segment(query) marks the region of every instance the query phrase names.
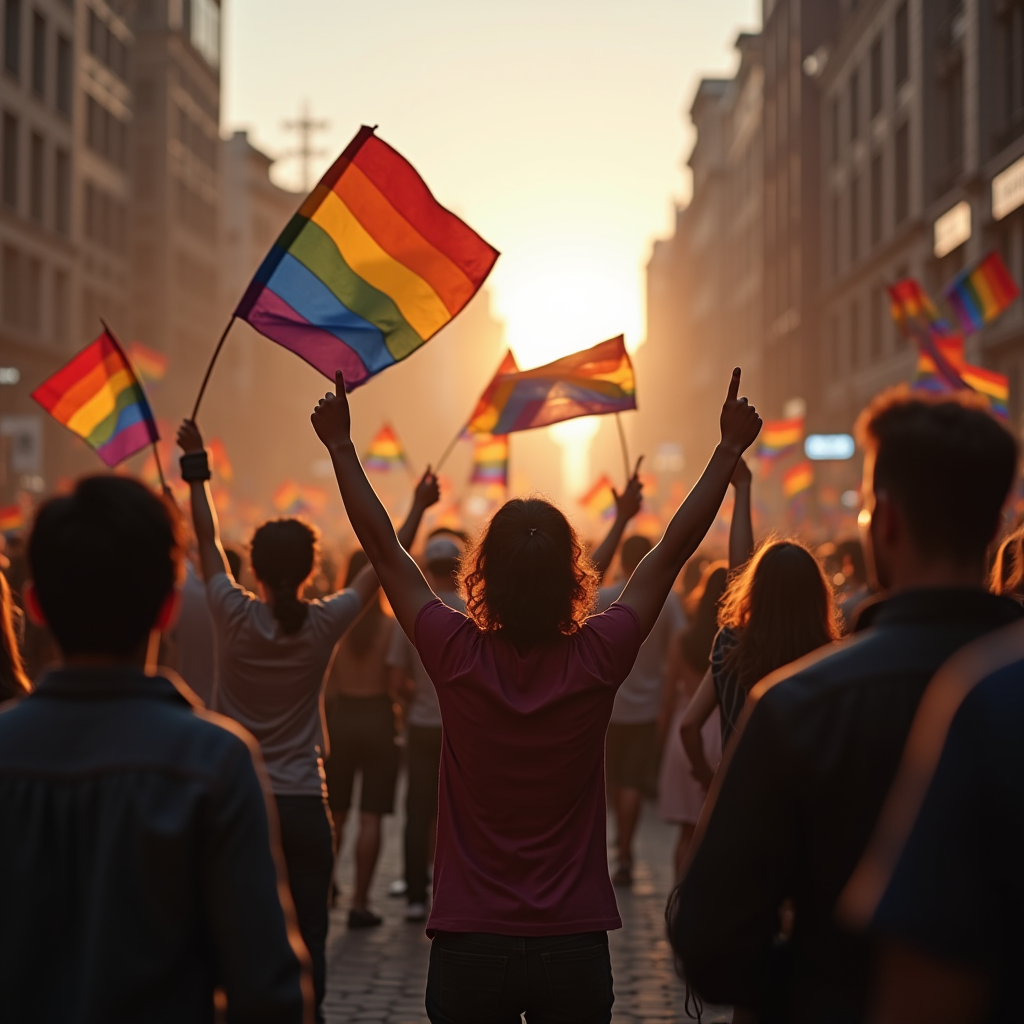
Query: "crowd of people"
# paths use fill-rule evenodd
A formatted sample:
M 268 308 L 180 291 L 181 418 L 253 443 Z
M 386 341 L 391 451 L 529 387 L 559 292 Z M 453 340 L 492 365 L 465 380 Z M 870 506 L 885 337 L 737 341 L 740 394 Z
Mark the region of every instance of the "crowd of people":
M 976 1021 L 1014 1019 L 1019 965 L 1017 858 L 1024 828 L 1016 729 L 1024 715 L 1024 531 L 1005 531 L 1004 504 L 1017 473 L 1018 447 L 1004 426 L 970 398 L 889 392 L 867 408 L 857 429 L 865 460 L 861 541 L 832 547 L 840 573 L 794 537 L 754 538 L 747 452 L 762 423 L 743 397 L 737 369 L 721 413 L 721 443 L 659 540 L 628 531 L 642 504 L 639 466 L 620 495 L 606 538 L 590 552 L 560 508 L 541 498 L 507 500 L 476 539 L 442 528 L 415 547 L 423 516 L 440 494 L 429 468 L 416 484 L 408 517 L 396 532 L 356 456 L 342 377 L 312 413 L 360 547 L 336 575 L 322 563 L 318 530 L 300 518 L 270 520 L 254 532 L 247 556 L 224 547 L 209 492 L 210 466 L 198 425 L 185 420 L 178 435 L 191 515 L 128 477 L 92 476 L 40 506 L 28 538 L 0 575 L 0 866 L 10 881 L 0 918 L 0 1019 L 14 1021 L 214 1020 L 322 1021 L 327 934 L 338 856 L 347 829 L 355 834 L 348 928 L 373 929 L 383 920 L 369 899 L 404 760 L 404 877 L 391 886 L 432 939 L 424 1006 L 434 1024 L 611 1021 L 614 995 L 607 931 L 621 926 L 614 888 L 632 885 L 638 827 L 646 803 L 678 829 L 666 925 L 684 983 L 700 998 L 734 1007 L 734 1021 Z M 726 559 L 705 557 L 702 546 L 731 486 L 734 498 Z

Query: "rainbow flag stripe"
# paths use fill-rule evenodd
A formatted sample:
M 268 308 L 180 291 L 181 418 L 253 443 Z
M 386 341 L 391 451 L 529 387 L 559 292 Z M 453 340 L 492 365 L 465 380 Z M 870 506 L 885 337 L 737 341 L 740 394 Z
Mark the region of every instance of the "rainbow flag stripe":
M 272 498 L 272 502 L 275 510 L 284 515 L 293 516 L 307 514 L 318 514 L 323 511 L 328 499 L 327 492 L 320 488 L 300 485 L 295 481 L 290 479 L 283 482 L 275 491 Z
M 588 492 L 580 499 L 580 503 L 589 514 L 597 518 L 604 519 L 614 518 L 616 510 L 612 481 L 606 475 L 602 475 Z
M 148 383 L 160 382 L 166 374 L 169 364 L 169 360 L 167 356 L 148 348 L 137 341 L 131 341 L 128 346 L 128 357 L 141 379 Z
M 373 438 L 363 460 L 364 468 L 368 470 L 385 471 L 407 466 L 406 456 L 397 435 L 389 425 L 385 424 Z
M 809 490 L 813 485 L 814 479 L 813 469 L 809 461 L 804 461 L 786 471 L 783 475 L 782 484 L 783 492 L 786 498 L 793 498 L 802 493 Z
M 915 338 L 923 334 L 947 335 L 952 333 L 952 329 L 948 321 L 942 318 L 936 306 L 920 283 L 915 278 L 906 278 L 887 286 L 890 302 L 890 314 L 904 336 Z
M 22 529 L 25 525 L 25 520 L 23 512 L 19 505 L 15 504 L 10 506 L 0 507 L 0 533 L 6 533 Z
M 784 420 L 765 422 L 762 428 L 758 453 L 761 458 L 768 459 L 775 459 L 796 448 L 804 438 L 804 421 L 803 416 Z
M 472 423 L 480 417 L 486 417 L 492 405 L 494 396 L 501 380 L 504 376 L 520 372 L 511 348 L 505 354 L 495 374 L 479 398 L 469 422 Z M 465 433 L 469 432 L 468 426 Z
M 477 435 L 474 446 L 472 470 L 470 484 L 496 485 L 507 488 L 509 444 L 507 435 Z
M 31 395 L 58 422 L 86 441 L 107 465 L 112 467 L 146 446 L 159 440 L 159 433 L 144 391 L 125 354 L 112 336 L 106 330 L 60 370 L 37 388 Z
M 967 333 L 978 331 L 986 324 L 996 319 L 1019 295 L 1020 291 L 998 252 L 991 252 L 973 268 L 967 268 L 955 277 L 945 289 L 945 295 L 963 331 Z
M 635 381 L 633 368 L 622 335 L 535 369 L 506 374 L 497 378 L 486 402 L 481 402 L 466 428 L 471 433 L 506 434 L 548 425 L 580 416 L 597 415 L 636 409 Z
M 411 164 L 364 125 L 312 192 L 266 256 L 234 314 L 274 341 L 292 351 L 333 380 L 335 372 L 342 369 L 348 391 L 417 350 L 465 307 L 489 274 L 499 254 L 461 220 L 438 203 Z
M 971 389 L 987 397 L 994 413 L 1004 419 L 1008 418 L 1009 386 L 1009 381 L 1008 377 L 991 370 L 966 364 L 961 372 L 962 379 Z

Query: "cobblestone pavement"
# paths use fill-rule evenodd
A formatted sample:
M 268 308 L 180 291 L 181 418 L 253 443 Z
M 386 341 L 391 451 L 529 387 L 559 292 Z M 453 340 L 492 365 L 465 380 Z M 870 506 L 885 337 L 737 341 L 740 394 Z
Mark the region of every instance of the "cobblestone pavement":
M 325 1013 L 328 1024 L 425 1024 L 423 997 L 430 944 L 421 925 L 404 922 L 405 900 L 387 897 L 387 886 L 401 874 L 401 818 L 397 815 L 385 820 L 384 850 L 373 889 L 372 903 L 385 920 L 380 928 L 350 932 L 345 926 L 352 879 L 351 848 L 353 836 L 346 836 L 346 847 L 338 872 L 339 891 L 338 908 L 332 911 L 327 953 L 328 975 Z M 674 974 L 671 950 L 664 936 L 663 911 L 671 883 L 671 854 L 675 831 L 658 820 L 653 805 L 647 804 L 638 841 L 633 890 L 616 889 L 623 928 L 610 934 L 615 990 L 614 1024 L 662 1021 L 685 1022 L 683 987 Z M 731 1021 L 731 1013 L 720 1008 L 704 1007 L 704 1024 Z

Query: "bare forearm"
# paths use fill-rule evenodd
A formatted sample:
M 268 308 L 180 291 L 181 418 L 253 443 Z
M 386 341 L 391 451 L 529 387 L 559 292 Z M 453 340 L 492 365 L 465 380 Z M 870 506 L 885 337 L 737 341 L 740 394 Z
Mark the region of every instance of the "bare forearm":
M 734 570 L 745 564 L 752 554 L 754 543 L 751 510 L 751 488 L 748 482 L 736 487 L 732 521 L 730 525 L 729 548 L 729 567 Z
M 332 444 L 329 449 L 343 503 L 360 544 L 370 560 L 374 564 L 385 550 L 396 541 L 396 534 L 387 512 L 367 479 L 353 444 L 347 442 Z
M 208 487 L 205 481 L 190 481 L 190 501 L 194 530 L 204 579 L 208 580 L 219 572 L 228 572 L 227 561 L 220 543 L 218 526 Z
M 703 745 L 701 728 L 685 722 L 680 728 L 680 735 L 683 747 L 689 760 L 694 777 L 701 780 L 709 779 L 715 773 L 707 760 Z
M 591 559 L 602 580 L 608 571 L 629 520 L 618 515 L 605 538 L 592 554 Z

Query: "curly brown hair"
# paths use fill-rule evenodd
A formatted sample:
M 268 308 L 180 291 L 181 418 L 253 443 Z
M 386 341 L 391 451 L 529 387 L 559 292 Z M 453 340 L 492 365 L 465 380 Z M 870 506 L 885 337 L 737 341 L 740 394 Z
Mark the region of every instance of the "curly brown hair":
M 495 514 L 463 565 L 460 579 L 466 599 L 467 612 L 482 631 L 500 633 L 522 650 L 550 643 L 577 630 L 593 605 L 598 583 L 598 576 L 576 533 L 564 514 L 548 501 L 538 498 L 508 500 Z

